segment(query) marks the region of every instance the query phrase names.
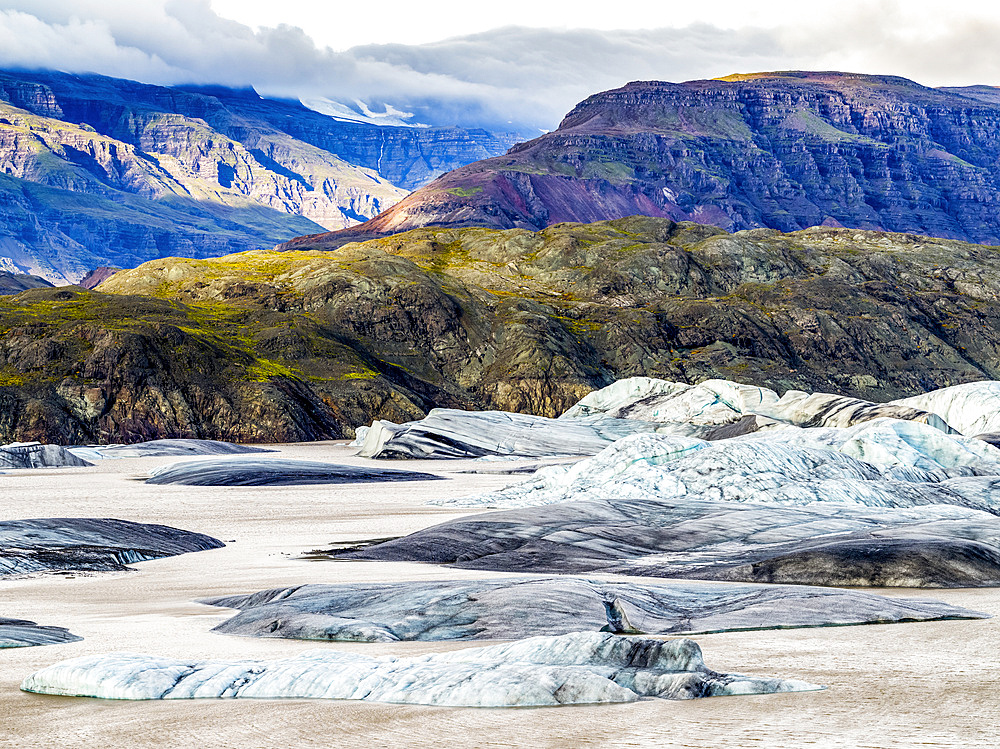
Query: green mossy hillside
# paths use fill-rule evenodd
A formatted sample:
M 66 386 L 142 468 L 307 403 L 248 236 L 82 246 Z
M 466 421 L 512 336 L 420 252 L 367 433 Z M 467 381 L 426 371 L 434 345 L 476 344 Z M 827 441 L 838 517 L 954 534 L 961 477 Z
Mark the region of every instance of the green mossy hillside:
M 163 259 L 112 276 L 93 293 L 64 289 L 33 290 L 0 302 L 0 398 L 5 399 L 0 431 L 8 439 L 118 440 L 181 434 L 265 442 L 347 435 L 376 417 L 399 421 L 418 417 L 432 407 L 490 408 L 556 415 L 592 389 L 622 377 L 645 375 L 692 383 L 716 376 L 773 387 L 838 392 L 880 401 L 962 382 L 1000 376 L 1000 249 L 912 235 L 819 228 L 786 234 L 768 229 L 729 234 L 713 227 L 640 217 L 590 224 L 562 223 L 543 230 L 423 229 L 330 250 L 256 251 L 207 260 Z

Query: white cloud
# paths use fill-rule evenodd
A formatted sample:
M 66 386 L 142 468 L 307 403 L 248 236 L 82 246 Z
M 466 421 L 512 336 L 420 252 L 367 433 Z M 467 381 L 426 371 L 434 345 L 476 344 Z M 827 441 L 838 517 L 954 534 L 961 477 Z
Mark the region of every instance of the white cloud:
M 264 95 L 364 101 L 377 112 L 387 103 L 431 124 L 505 123 L 550 128 L 578 101 L 592 93 L 638 79 L 682 80 L 773 69 L 836 69 L 902 75 L 932 85 L 1000 82 L 1000 65 L 993 48 L 1000 29 L 1000 11 L 933 16 L 893 2 L 810 5 L 831 12 L 815 17 L 791 10 L 777 18 L 771 10 L 804 6 L 800 3 L 745 4 L 710 0 L 687 8 L 683 27 L 629 30 L 504 27 L 425 44 L 368 44 L 338 52 L 319 44 L 299 27 L 277 24 L 255 28 L 220 16 L 206 0 L 0 0 L 0 65 L 98 73 L 164 84 L 184 83 L 253 86 Z M 443 23 L 441 14 L 430 19 L 442 30 L 485 27 L 483 18 L 458 17 L 458 25 Z M 401 20 L 385 9 L 369 25 L 396 28 Z M 630 14 L 653 23 L 670 21 L 661 2 L 646 16 Z M 582 24 L 600 17 L 583 4 L 572 18 Z M 424 38 L 432 31 L 414 27 L 411 38 Z M 269 3 L 267 13 L 280 13 L 284 4 Z M 344 26 L 361 29 L 347 12 Z M 757 27 L 724 28 L 735 23 L 758 23 Z M 541 12 L 537 24 L 551 20 Z M 510 0 L 514 11 L 523 0 Z

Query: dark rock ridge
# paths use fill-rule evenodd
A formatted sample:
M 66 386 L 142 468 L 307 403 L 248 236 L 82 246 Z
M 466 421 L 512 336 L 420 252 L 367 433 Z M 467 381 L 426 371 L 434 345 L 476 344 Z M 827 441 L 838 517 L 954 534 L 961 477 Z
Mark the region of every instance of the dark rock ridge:
M 29 289 L 52 287 L 53 284 L 38 276 L 21 274 L 4 271 L 0 271 L 0 294 L 4 295 L 11 294 L 16 294 Z
M 243 250 L 268 247 L 297 235 L 350 226 L 375 215 L 403 197 L 407 191 L 452 168 L 502 152 L 513 140 L 480 130 L 389 127 L 340 122 L 295 103 L 263 99 L 253 92 L 217 88 L 200 91 L 156 86 L 93 75 L 0 71 L 0 230 L 5 238 L 2 253 L 12 267 L 58 281 L 78 282 L 92 267 L 112 265 L 131 267 L 152 258 L 170 256 L 208 257 Z
M 156 469 L 145 483 L 162 485 L 173 484 L 197 486 L 277 486 L 435 480 L 442 478 L 432 474 L 400 470 L 342 465 L 312 461 L 272 458 L 243 459 L 215 458 L 178 463 Z
M 593 221 L 642 214 L 717 225 L 730 231 L 759 227 L 788 231 L 819 225 L 908 232 L 1000 245 L 1000 99 L 990 87 L 931 89 L 899 77 L 823 72 L 779 72 L 675 84 L 655 81 L 637 82 L 589 97 L 568 114 L 557 130 L 512 148 L 507 154 L 459 168 L 419 190 L 368 223 L 326 237 L 297 240 L 291 245 L 335 244 L 362 236 L 382 235 L 430 225 L 541 228 L 563 221 Z
M 616 498 L 565 502 L 544 506 L 482 514 L 440 524 L 396 540 L 361 549 L 330 552 L 334 558 L 429 562 L 471 569 L 563 574 L 595 572 L 643 576 L 765 583 L 870 587 L 1000 587 L 1000 533 L 995 515 L 932 504 L 912 509 L 863 507 L 822 503 L 805 507 L 731 503 L 679 498 L 664 501 Z
M 137 523 L 114 519 L 53 518 L 0 521 L 0 576 L 46 572 L 103 571 L 120 571 L 128 569 L 127 565 L 147 560 L 222 547 L 223 542 L 209 536 L 160 525 Z
M 613 583 L 575 578 L 518 578 L 492 580 L 336 585 L 306 585 L 251 594 L 202 599 L 203 604 L 239 609 L 240 613 L 212 630 L 233 635 L 318 640 L 371 641 L 474 639 L 512 639 L 535 635 L 555 635 L 584 630 L 620 631 L 627 622 L 642 622 L 642 634 L 667 634 L 773 628 L 921 621 L 943 618 L 978 618 L 986 616 L 938 602 L 887 598 L 867 593 L 796 586 L 713 585 L 693 583 Z
M 6 648 L 60 644 L 81 641 L 83 638 L 73 634 L 63 627 L 37 625 L 34 621 L 0 617 L 0 649 Z
M 0 301 L 0 440 L 31 440 L 76 444 L 186 437 L 265 442 L 340 438 L 378 418 L 400 423 L 420 418 L 433 407 L 513 411 L 555 417 L 593 389 L 636 374 L 692 384 L 713 377 L 763 385 L 782 393 L 790 388 L 883 401 L 969 381 L 1000 379 L 1000 253 L 994 248 L 912 235 L 820 228 L 787 234 L 761 229 L 730 234 L 709 226 L 640 217 L 587 225 L 563 224 L 545 230 L 425 229 L 323 252 L 254 252 L 210 260 L 159 260 L 109 278 L 96 293 L 75 289 L 37 289 Z
M 91 290 L 95 288 L 101 283 L 109 278 L 122 268 L 107 266 L 102 266 L 91 270 L 80 280 L 79 285 L 86 289 Z

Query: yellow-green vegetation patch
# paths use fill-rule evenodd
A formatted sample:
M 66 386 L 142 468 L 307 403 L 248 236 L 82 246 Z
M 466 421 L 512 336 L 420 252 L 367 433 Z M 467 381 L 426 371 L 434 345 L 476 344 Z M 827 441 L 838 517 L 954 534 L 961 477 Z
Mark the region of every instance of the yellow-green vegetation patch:
M 16 370 L 9 366 L 0 368 L 0 387 L 20 387 L 26 384 L 26 379 L 23 373 Z
M 582 177 L 589 179 L 603 179 L 614 182 L 627 182 L 635 179 L 635 173 L 633 168 L 622 162 L 606 161 L 589 161 L 584 164 Z
M 348 372 L 342 375 L 340 379 L 345 380 L 369 380 L 374 379 L 379 376 L 379 373 L 370 369 L 363 369 L 365 370 Z
M 469 188 L 461 187 L 450 188 L 445 190 L 448 193 L 460 197 L 472 197 L 483 191 L 483 188 L 478 186 Z
M 286 378 L 295 379 L 300 376 L 300 372 L 280 362 L 268 359 L 261 358 L 253 361 L 246 369 L 246 380 L 253 382 L 266 382 L 276 378 Z

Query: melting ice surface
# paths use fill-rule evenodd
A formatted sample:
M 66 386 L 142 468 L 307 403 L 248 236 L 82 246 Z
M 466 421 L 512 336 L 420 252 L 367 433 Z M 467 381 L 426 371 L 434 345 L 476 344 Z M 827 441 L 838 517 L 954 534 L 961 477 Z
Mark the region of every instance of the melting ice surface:
M 822 687 L 800 681 L 719 673 L 706 668 L 699 645 L 689 639 L 657 640 L 601 633 L 579 632 L 553 637 L 533 637 L 506 644 L 412 657 L 375 657 L 329 650 L 313 650 L 282 661 L 189 661 L 126 653 L 91 656 L 57 663 L 26 678 L 20 687 L 25 691 L 48 694 L 136 700 L 207 698 L 320 698 L 450 706 L 505 707 L 631 702 L 643 697 L 674 699 L 816 690 Z
M 706 500 L 805 505 L 817 502 L 845 503 L 873 507 L 911 507 L 930 504 L 953 504 L 1000 515 L 1000 450 L 983 441 L 945 432 L 924 423 L 882 418 L 845 428 L 785 429 L 765 431 L 728 440 L 710 442 L 689 437 L 641 433 L 623 438 L 595 456 L 568 466 L 552 466 L 541 469 L 529 480 L 490 494 L 434 502 L 456 506 L 525 507 L 581 499 L 609 497 L 665 500 L 682 497 Z

